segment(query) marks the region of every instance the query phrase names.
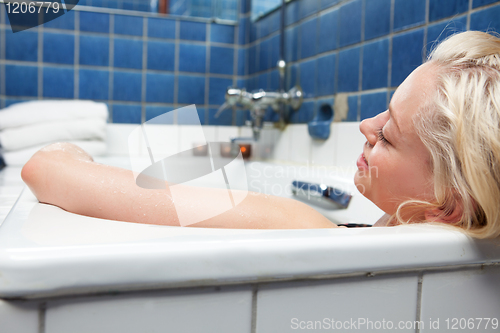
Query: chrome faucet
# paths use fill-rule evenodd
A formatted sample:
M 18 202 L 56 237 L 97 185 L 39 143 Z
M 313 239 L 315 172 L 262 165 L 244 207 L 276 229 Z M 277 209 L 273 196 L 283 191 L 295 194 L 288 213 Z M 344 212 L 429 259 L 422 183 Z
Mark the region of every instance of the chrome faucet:
M 280 113 L 283 105 L 290 105 L 295 111 L 301 106 L 303 98 L 303 92 L 300 86 L 295 86 L 287 92 L 278 92 L 259 90 L 252 93 L 246 91 L 246 89 L 232 88 L 228 88 L 225 95 L 225 103 L 220 107 L 215 115 L 216 119 L 225 109 L 232 107 L 238 107 L 241 109 L 249 109 L 251 113 L 251 124 L 253 132 L 253 137 L 256 141 L 259 139 L 261 130 L 263 125 L 263 121 L 267 108 L 270 107 L 276 112 Z

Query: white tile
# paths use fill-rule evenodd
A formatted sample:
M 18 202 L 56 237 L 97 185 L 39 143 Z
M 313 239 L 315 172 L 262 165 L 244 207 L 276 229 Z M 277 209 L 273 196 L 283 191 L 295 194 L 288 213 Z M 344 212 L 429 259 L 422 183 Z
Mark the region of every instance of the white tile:
M 277 139 L 279 136 L 279 130 L 274 128 L 271 126 L 264 126 L 261 132 L 259 140 L 253 144 L 253 152 L 252 154 L 255 159 L 262 160 L 273 159 L 273 152 L 275 148 Z
M 253 132 L 251 127 L 247 126 L 242 126 L 240 127 L 239 128 L 239 132 L 238 136 L 241 137 L 249 137 L 249 138 L 253 137 Z
M 292 125 L 287 125 L 284 130 L 280 131 L 277 137 L 276 142 L 275 148 L 273 152 L 273 158 L 278 161 L 287 162 L 290 160 L 290 151 L 291 141 Z
M 205 145 L 207 141 L 215 140 L 215 127 L 213 126 L 181 125 L 183 126 L 179 126 L 179 150 L 182 151 L 186 150 L 191 149 L 195 146 Z
M 13 333 L 39 333 L 38 310 L 38 304 L 33 302 L 8 301 L 0 299 L 0 332 Z
M 294 125 L 291 125 L 292 129 L 291 137 L 290 156 L 290 160 L 293 162 L 304 164 L 308 163 L 310 159 L 311 142 L 312 140 L 308 133 L 307 124 L 298 124 Z
M 337 132 L 336 161 L 336 166 L 343 168 L 356 169 L 356 160 L 362 152 L 364 144 L 367 140 L 359 130 L 359 123 L 355 122 L 346 122 L 344 123 L 335 123 L 334 126 Z
M 365 277 L 294 283 L 271 284 L 259 288 L 257 296 L 257 333 L 277 332 L 316 331 L 332 331 L 332 318 L 335 322 L 347 323 L 348 327 L 334 327 L 335 331 L 342 332 L 386 332 L 390 330 L 377 329 L 367 329 L 370 320 L 376 328 L 378 321 L 382 326 L 382 321 L 391 322 L 395 325 L 400 321 L 414 321 L 416 317 L 416 301 L 418 281 L 416 276 L 404 275 L 394 276 Z M 315 329 L 307 329 L 308 321 L 313 323 L 317 321 L 321 322 Z M 358 318 L 366 318 L 366 324 L 359 325 Z M 352 321 L 356 326 L 350 326 Z
M 140 125 L 132 124 L 107 124 L 107 135 L 106 139 L 108 154 L 111 155 L 129 155 L 129 135 Z M 136 142 L 134 140 L 134 150 L 138 150 L 140 144 L 138 136 Z
M 338 133 L 337 127 L 332 125 L 330 129 L 331 130 L 329 138 L 326 140 L 311 140 L 311 158 L 310 165 L 322 165 L 331 166 L 336 165 L 336 153 L 337 131 Z
M 81 298 L 73 300 L 65 300 L 49 302 L 46 311 L 45 329 L 46 333 L 101 333 L 117 332 L 124 333 L 147 332 L 188 332 L 249 333 L 251 328 L 251 308 L 252 293 L 250 287 L 223 287 L 218 290 L 214 288 L 208 288 L 192 290 L 187 289 L 178 291 L 139 293 L 128 296 Z
M 230 140 L 239 136 L 239 132 L 238 127 L 234 126 L 217 126 L 216 129 L 216 141 L 221 142 L 227 142 L 232 141 Z
M 144 124 L 144 132 L 146 133 L 151 150 L 153 156 L 155 161 L 157 161 L 164 158 L 175 154 L 179 152 L 179 130 L 177 125 Z
M 217 139 L 217 129 L 216 131 L 217 126 L 209 125 L 204 125 L 202 126 L 203 132 L 205 137 L 208 142 L 215 142 Z
M 487 266 L 482 269 L 478 268 L 458 271 L 427 273 L 423 276 L 421 307 L 421 317 L 426 327 L 419 332 L 498 332 L 500 328 L 500 266 Z M 496 318 L 496 330 L 492 325 L 492 320 L 486 328 L 486 319 L 481 321 L 475 318 Z M 468 324 L 473 328 L 463 326 Z

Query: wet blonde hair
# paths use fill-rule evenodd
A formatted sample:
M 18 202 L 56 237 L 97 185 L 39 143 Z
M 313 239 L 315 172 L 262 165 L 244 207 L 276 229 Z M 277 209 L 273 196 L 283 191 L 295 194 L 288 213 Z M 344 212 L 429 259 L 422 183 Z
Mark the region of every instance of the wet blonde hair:
M 436 202 L 432 203 L 425 203 L 426 209 L 439 208 L 444 216 L 450 215 L 458 206 L 462 208 L 460 216 L 451 224 L 464 230 L 470 235 L 477 238 L 492 238 L 500 235 L 500 39 L 490 34 L 476 31 L 467 31 L 450 37 L 438 45 L 431 53 L 428 60 L 437 66 L 437 92 L 433 100 L 428 103 L 413 120 L 422 141 L 430 152 Z M 403 204 L 396 214 L 396 219 L 400 221 Z

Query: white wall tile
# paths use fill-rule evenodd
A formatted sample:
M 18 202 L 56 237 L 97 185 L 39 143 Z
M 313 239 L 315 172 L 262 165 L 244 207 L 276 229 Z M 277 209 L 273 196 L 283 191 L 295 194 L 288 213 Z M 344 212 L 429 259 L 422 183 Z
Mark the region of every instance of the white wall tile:
M 275 148 L 273 154 L 273 158 L 278 161 L 285 161 L 285 162 L 290 160 L 291 135 L 292 131 L 292 125 L 287 125 L 284 130 L 280 131 L 276 139 L 276 143 Z
M 366 139 L 359 130 L 359 123 L 355 122 L 346 122 L 344 123 L 335 123 L 334 126 L 337 132 L 336 149 L 336 166 L 343 168 L 349 168 L 356 169 L 356 161 L 363 150 L 363 146 L 366 141 Z
M 290 159 L 293 162 L 304 164 L 308 163 L 310 159 L 311 143 L 312 140 L 308 133 L 307 124 L 298 124 L 290 126 L 292 131 L 291 134 Z
M 205 145 L 207 141 L 215 140 L 215 127 L 213 126 L 181 125 L 183 126 L 179 126 L 179 147 L 180 151 L 191 149 L 195 146 L 192 145 Z
M 73 300 L 59 300 L 48 303 L 46 312 L 45 333 L 104 333 L 115 332 L 126 333 L 147 332 L 151 333 L 160 332 L 186 332 L 249 333 L 251 328 L 251 308 L 252 293 L 250 287 L 222 287 L 221 289 L 211 288 L 162 292 L 154 292 L 135 294 L 127 296 L 81 298 Z
M 159 160 L 164 158 L 175 154 L 179 152 L 179 127 L 176 125 L 168 125 L 148 124 L 144 124 L 144 132 L 146 133 L 151 150 L 155 161 L 159 161 Z M 145 147 L 145 148 L 147 152 L 147 147 Z
M 0 299 L 0 332 L 11 333 L 39 333 L 38 308 L 38 304 L 34 302 L 8 301 Z
M 128 138 L 132 131 L 136 129 L 140 125 L 134 124 L 107 124 L 106 128 L 107 130 L 107 136 L 106 140 L 108 152 L 108 154 L 113 155 L 124 155 L 128 156 L 129 152 Z M 133 150 L 139 154 L 140 148 L 140 143 L 137 137 Z
M 337 127 L 332 125 L 330 129 L 330 137 L 326 140 L 317 140 L 311 139 L 311 158 L 310 165 L 321 165 L 332 166 L 336 165 L 336 153 L 337 131 L 338 133 Z
M 478 268 L 458 271 L 427 273 L 423 276 L 421 307 L 421 318 L 425 326 L 420 332 L 498 332 L 500 328 L 500 266 L 487 266 L 482 269 Z M 488 327 L 485 326 L 487 319 L 480 322 L 477 318 L 496 318 L 498 324 L 494 330 L 491 320 Z M 464 327 L 467 323 L 474 326 L 474 328 Z
M 396 323 L 402 320 L 414 321 L 416 317 L 416 305 L 418 280 L 416 276 L 407 275 L 393 276 L 366 277 L 320 281 L 274 284 L 259 287 L 257 298 L 257 333 L 277 332 L 316 331 L 332 331 L 331 327 L 322 326 L 325 318 L 331 323 L 331 319 L 344 322 L 364 318 L 373 322 L 374 326 L 378 320 L 381 324 L 383 320 Z M 340 329 L 336 328 L 335 331 L 342 332 L 388 332 L 389 330 L 377 329 L 368 329 L 366 325 Z M 318 321 L 322 323 L 316 330 L 299 329 L 300 321 Z
M 230 140 L 239 136 L 239 132 L 238 127 L 234 126 L 217 126 L 216 129 L 216 141 L 221 142 L 230 142 Z
M 238 137 L 253 137 L 253 132 L 251 127 L 247 126 L 240 126 L 242 127 L 238 127 L 239 131 Z

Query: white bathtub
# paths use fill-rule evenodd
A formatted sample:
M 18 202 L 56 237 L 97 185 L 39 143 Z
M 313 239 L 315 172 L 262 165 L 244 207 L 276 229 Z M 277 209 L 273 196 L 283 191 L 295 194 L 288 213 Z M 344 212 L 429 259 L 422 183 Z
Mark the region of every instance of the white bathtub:
M 475 327 L 459 331 L 494 332 L 500 316 L 500 247 L 497 241 L 473 241 L 461 233 L 431 226 L 313 230 L 226 230 L 154 226 L 95 219 L 71 214 L 52 206 L 39 204 L 26 187 L 0 229 L 0 332 L 59 333 L 96 332 L 291 332 L 305 330 L 328 330 L 365 332 L 398 330 L 403 332 L 456 331 L 452 328 Z M 264 189 L 263 180 L 270 181 L 267 192 L 287 196 L 286 192 L 276 193 L 295 179 L 326 182 L 354 190 L 349 174 L 335 174 L 329 180 L 307 168 L 301 173 L 265 178 L 280 166 L 267 163 L 254 162 L 246 165 L 250 190 Z M 355 194 L 348 209 L 343 211 L 321 211 L 333 221 L 371 223 L 377 220 L 381 212 L 359 194 Z M 106 159 L 111 164 L 122 164 L 122 159 Z M 0 177 L 8 177 L 4 169 Z

